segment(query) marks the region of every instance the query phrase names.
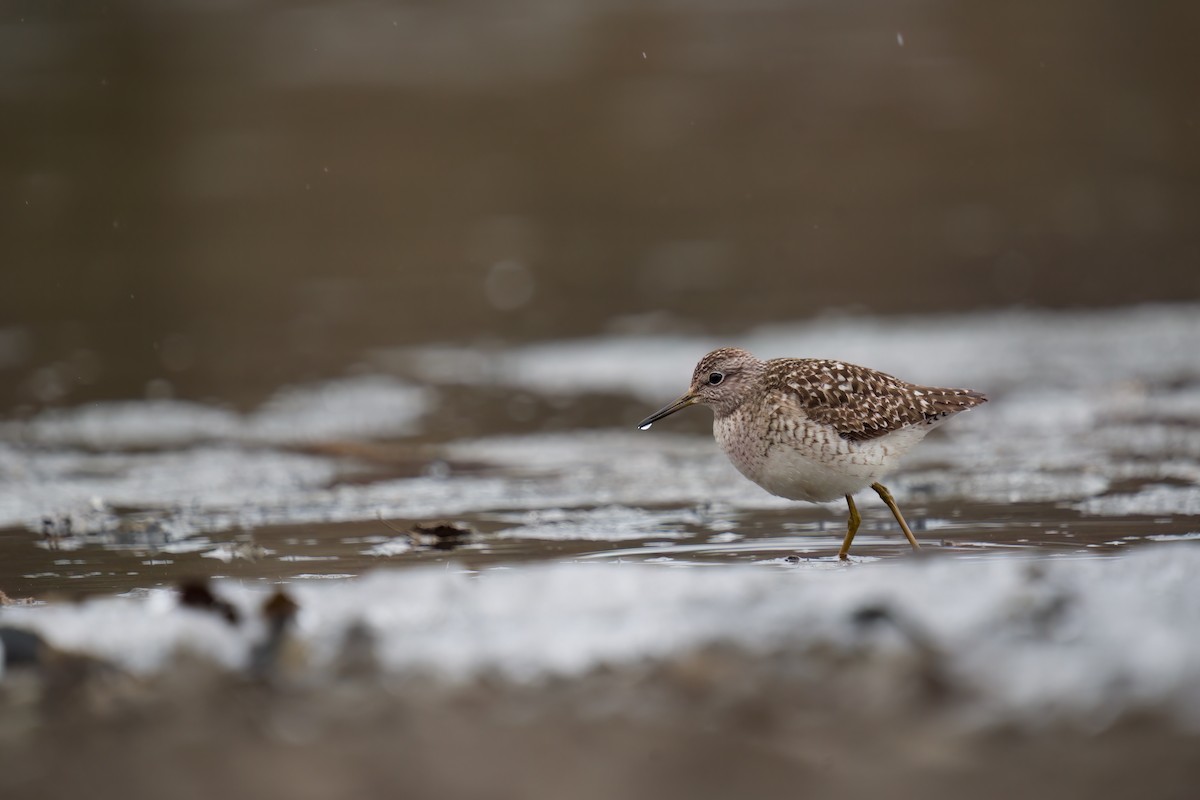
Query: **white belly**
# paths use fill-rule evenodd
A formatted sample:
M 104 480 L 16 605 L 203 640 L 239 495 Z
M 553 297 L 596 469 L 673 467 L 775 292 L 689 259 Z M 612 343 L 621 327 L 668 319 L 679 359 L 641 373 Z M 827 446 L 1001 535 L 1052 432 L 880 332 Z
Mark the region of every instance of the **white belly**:
M 727 418 L 714 423 L 714 435 L 734 466 L 746 477 L 770 493 L 790 499 L 814 502 L 828 502 L 855 493 L 877 481 L 894 468 L 904 454 L 925 436 L 929 429 L 925 426 L 906 427 L 867 442 L 855 442 L 844 439 L 828 428 L 806 422 L 783 441 L 770 441 L 763 434 L 753 435 L 740 426 L 745 421 Z

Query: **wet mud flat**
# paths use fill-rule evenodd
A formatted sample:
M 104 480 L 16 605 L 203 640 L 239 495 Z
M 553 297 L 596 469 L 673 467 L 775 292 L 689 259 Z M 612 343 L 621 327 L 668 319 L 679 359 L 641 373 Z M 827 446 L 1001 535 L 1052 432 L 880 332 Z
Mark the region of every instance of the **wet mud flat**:
M 1151 545 L 1104 558 L 1030 561 L 1003 556 L 972 562 L 950 556 L 857 565 L 852 571 L 791 573 L 748 568 L 669 570 L 651 565 L 549 564 L 474 576 L 433 567 L 377 573 L 359 581 L 290 587 L 282 618 L 278 595 L 222 581 L 210 589 L 239 619 L 204 604 L 184 606 L 176 593 L 6 609 L 0 623 L 38 632 L 46 643 L 34 661 L 9 666 L 0 687 L 0 784 L 6 796 L 59 797 L 82 792 L 103 797 L 395 796 L 606 797 L 655 792 L 714 798 L 746 793 L 831 796 L 1056 797 L 1189 797 L 1200 774 L 1200 648 L 1192 637 L 1200 598 L 1191 580 L 1200 555 L 1193 547 Z

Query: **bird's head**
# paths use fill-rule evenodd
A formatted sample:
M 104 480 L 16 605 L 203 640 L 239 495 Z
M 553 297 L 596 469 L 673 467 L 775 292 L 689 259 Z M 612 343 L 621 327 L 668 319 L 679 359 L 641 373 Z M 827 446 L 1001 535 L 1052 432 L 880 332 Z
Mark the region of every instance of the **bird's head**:
M 752 354 L 742 349 L 729 347 L 712 351 L 701 358 L 694 371 L 688 392 L 674 402 L 643 420 L 637 427 L 644 430 L 650 427 L 653 423 L 690 405 L 701 404 L 711 407 L 718 416 L 728 414 L 739 406 L 762 374 L 764 363 Z

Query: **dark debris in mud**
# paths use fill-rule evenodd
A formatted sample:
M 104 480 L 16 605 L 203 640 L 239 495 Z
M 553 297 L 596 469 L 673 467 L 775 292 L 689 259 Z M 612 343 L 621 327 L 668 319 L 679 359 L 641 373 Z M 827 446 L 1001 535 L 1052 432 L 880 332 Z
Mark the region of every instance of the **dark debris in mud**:
M 183 582 L 179 588 L 179 601 L 181 606 L 212 612 L 232 625 L 237 625 L 240 621 L 240 616 L 235 606 L 231 603 L 215 596 L 208 582 L 203 579 L 192 579 Z
M 406 529 L 399 527 L 380 516 L 380 521 L 388 528 L 406 538 L 414 548 L 427 548 L 437 550 L 452 550 L 478 538 L 478 533 L 470 527 L 461 524 L 442 521 L 415 523 Z

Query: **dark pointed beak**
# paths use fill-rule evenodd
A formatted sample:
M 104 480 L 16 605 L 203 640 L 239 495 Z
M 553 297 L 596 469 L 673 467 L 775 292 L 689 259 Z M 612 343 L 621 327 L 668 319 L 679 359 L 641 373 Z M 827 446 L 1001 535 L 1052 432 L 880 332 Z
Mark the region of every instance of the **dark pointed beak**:
M 690 391 L 677 400 L 646 418 L 637 427 L 641 430 L 646 430 L 655 422 L 672 414 L 682 409 L 699 402 L 699 398 Z

